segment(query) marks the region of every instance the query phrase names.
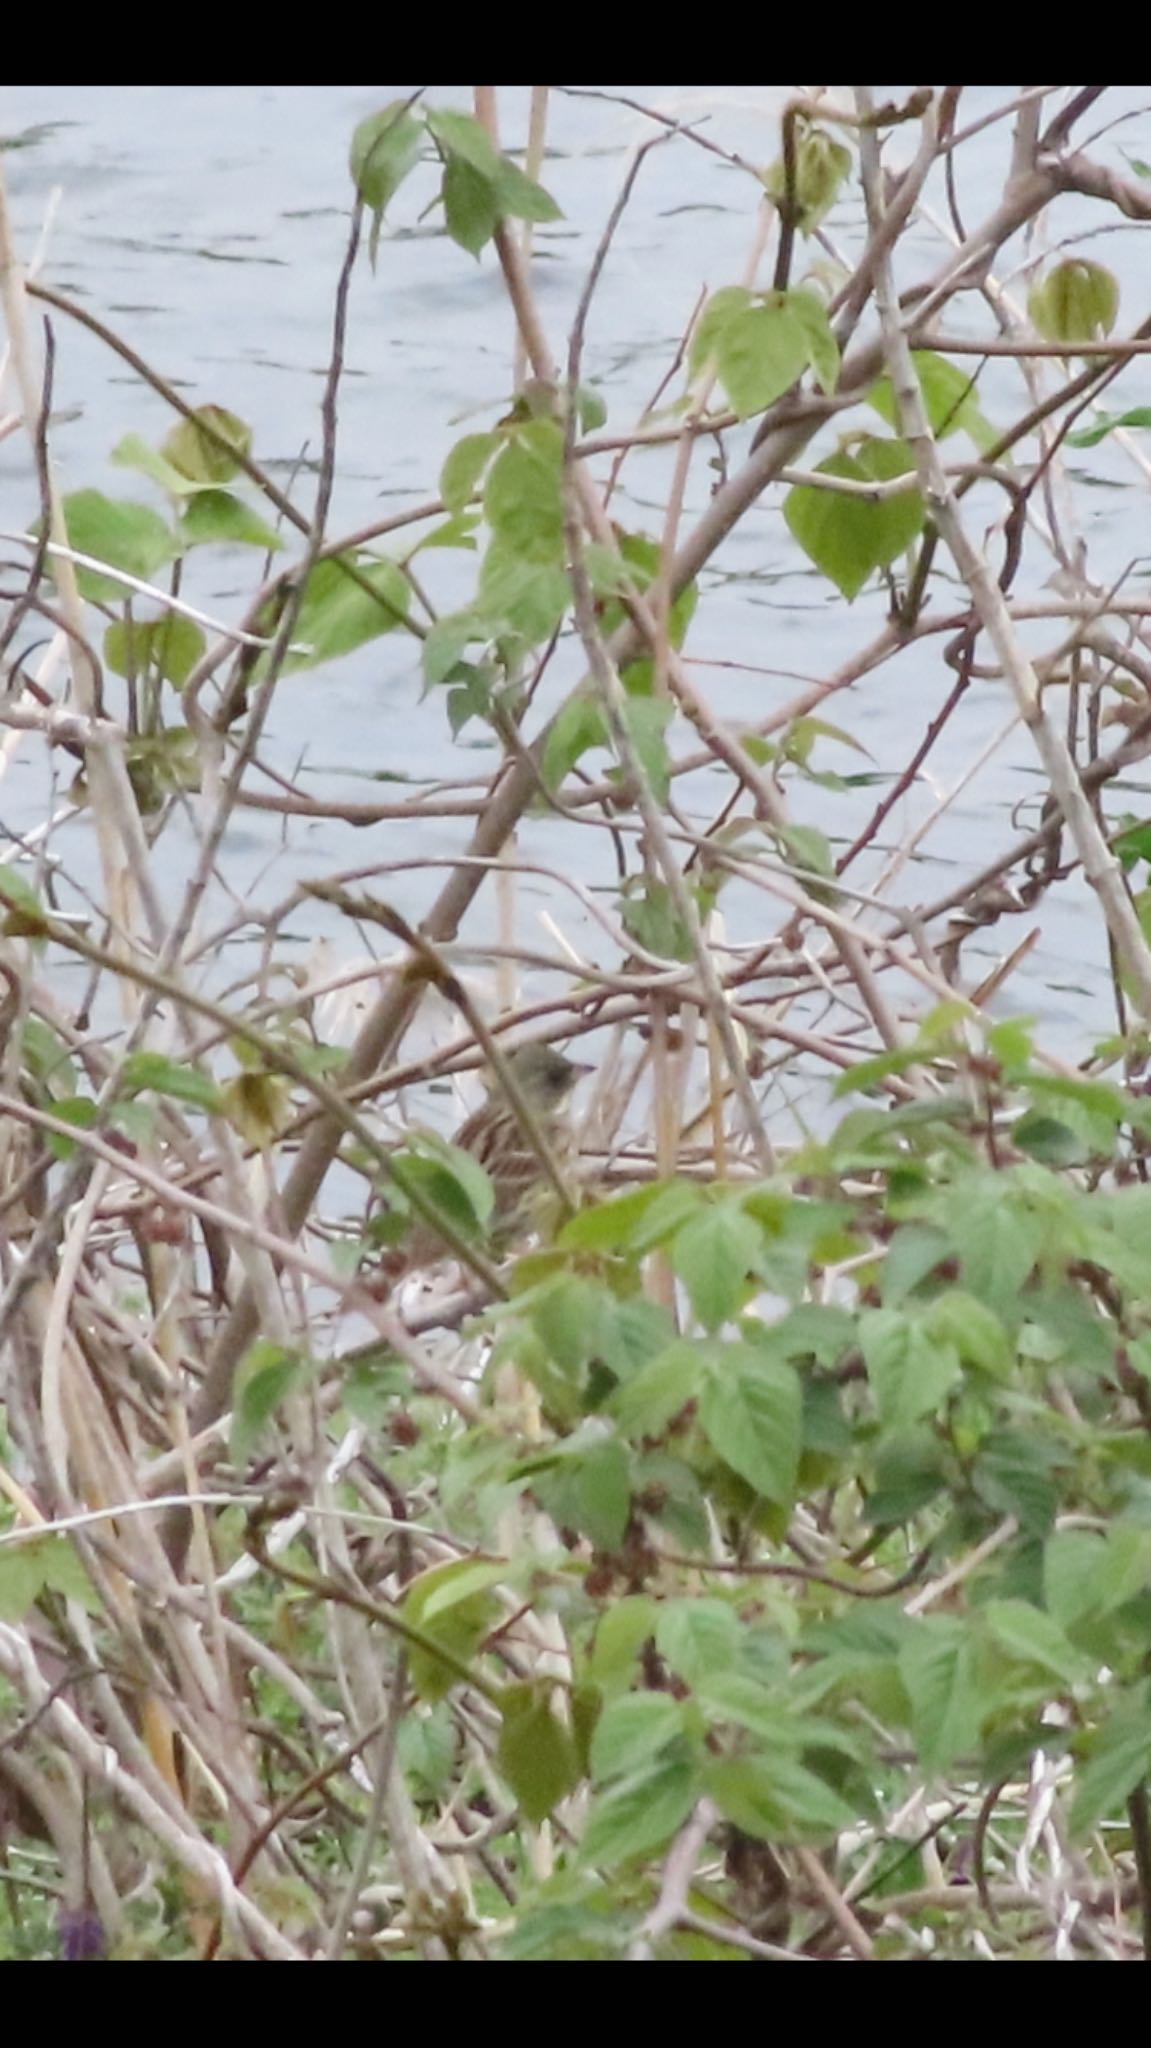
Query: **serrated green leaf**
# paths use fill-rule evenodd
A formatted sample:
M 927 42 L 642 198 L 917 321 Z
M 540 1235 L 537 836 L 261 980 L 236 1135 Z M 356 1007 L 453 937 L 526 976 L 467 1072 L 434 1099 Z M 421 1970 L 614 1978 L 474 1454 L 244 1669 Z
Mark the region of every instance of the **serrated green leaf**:
M 981 1444 L 973 1471 L 973 1483 L 979 1496 L 998 1512 L 1014 1515 L 1027 1535 L 1045 1536 L 1055 1515 L 1058 1496 L 1052 1473 L 1052 1454 L 1049 1446 L 1018 1431 L 1000 1430 L 990 1433 Z
M 626 1532 L 631 1502 L 631 1471 L 625 1445 L 612 1438 L 582 1444 L 570 1439 L 564 1455 L 551 1469 L 539 1474 L 532 1482 L 548 1512 L 556 1522 L 586 1535 L 597 1548 L 610 1552 L 618 1550 Z
M 705 1380 L 706 1360 L 700 1347 L 685 1338 L 649 1361 L 613 1396 L 611 1407 L 620 1428 L 628 1436 L 657 1438 L 689 1401 L 698 1397 Z
M 775 1752 L 709 1762 L 705 1772 L 706 1789 L 727 1819 L 744 1832 L 767 1842 L 830 1834 L 857 1824 L 858 1814 L 825 1781 L 791 1755 Z
M 695 1314 L 707 1330 L 714 1330 L 734 1315 L 745 1299 L 748 1274 L 753 1271 L 760 1244 L 760 1231 L 752 1218 L 733 1202 L 707 1204 L 676 1233 L 670 1252 L 672 1267 L 686 1287 Z
M 493 628 L 510 627 L 532 647 L 544 640 L 560 625 L 571 599 L 568 576 L 560 560 L 546 561 L 521 552 L 519 545 L 496 533 L 487 549 L 481 566 L 478 597 L 480 609 Z
M 798 1375 L 791 1366 L 763 1356 L 743 1364 L 733 1346 L 730 1362 L 712 1370 L 700 1401 L 700 1421 L 713 1450 L 763 1498 L 790 1507 L 793 1500 L 802 1438 L 802 1393 Z
M 904 1642 L 898 1657 L 900 1675 L 909 1697 L 913 1730 L 923 1768 L 929 1772 L 940 1770 L 974 1747 L 980 1730 L 984 1706 L 971 1639 L 966 1626 L 946 1616 L 921 1617 L 913 1634 Z
M 700 1790 L 694 1765 L 689 1761 L 671 1758 L 637 1772 L 599 1792 L 593 1800 L 581 1849 L 581 1862 L 602 1864 L 613 1871 L 621 1864 L 658 1849 L 679 1829 L 692 1809 Z
M 737 1614 L 732 1606 L 717 1598 L 698 1595 L 693 1597 L 668 1601 L 661 1604 L 656 1631 L 657 1650 L 673 1671 L 692 1685 L 730 1669 L 739 1656 L 743 1631 Z
M 44 1589 L 46 1572 L 42 1538 L 0 1547 L 0 1620 L 18 1624 L 22 1620 Z
M 598 1720 L 592 1740 L 590 1758 L 593 1775 L 599 1781 L 625 1776 L 650 1766 L 683 1731 L 683 1712 L 679 1702 L 666 1693 L 632 1692 L 609 1701 Z
M 962 1377 L 960 1358 L 952 1344 L 935 1340 L 922 1323 L 893 1308 L 865 1312 L 860 1321 L 860 1344 L 884 1429 L 896 1432 L 903 1431 L 936 1409 Z
M 959 1289 L 949 1289 L 936 1298 L 927 1311 L 925 1321 L 929 1336 L 941 1345 L 953 1347 L 963 1361 L 1001 1381 L 1009 1379 L 1015 1360 L 1015 1349 L 999 1317 L 976 1297 Z
M 982 1624 L 994 1642 L 1018 1662 L 1035 1666 L 1069 1687 L 1086 1677 L 1088 1669 L 1080 1653 L 1075 1650 L 1054 1618 L 1024 1599 L 989 1600 L 980 1610 Z

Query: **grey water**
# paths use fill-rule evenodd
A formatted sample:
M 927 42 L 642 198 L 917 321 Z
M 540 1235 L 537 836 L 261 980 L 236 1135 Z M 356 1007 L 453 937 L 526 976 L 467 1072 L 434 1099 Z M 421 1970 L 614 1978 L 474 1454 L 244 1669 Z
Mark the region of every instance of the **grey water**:
M 68 86 L 11 86 L 0 92 L 0 139 L 23 256 L 43 242 L 38 275 L 112 326 L 192 402 L 224 405 L 252 424 L 256 456 L 307 511 L 320 441 L 319 409 L 351 196 L 346 154 L 355 123 L 410 88 L 395 86 Z M 434 496 L 442 457 L 461 434 L 491 425 L 508 408 L 513 324 L 491 248 L 476 262 L 450 241 L 431 207 L 432 179 L 418 173 L 391 210 L 374 271 L 362 256 L 353 284 L 331 535 L 349 531 Z M 701 292 L 740 280 L 752 238 L 756 191 L 746 171 L 680 137 L 650 153 L 618 230 L 591 312 L 584 372 L 608 405 L 608 431 L 627 432 L 668 371 Z M 699 685 L 723 717 L 750 723 L 837 668 L 881 626 L 886 597 L 871 589 L 849 608 L 803 561 L 785 529 L 777 487 L 749 514 L 704 575 L 700 612 L 688 646 Z M 494 743 L 475 725 L 452 745 L 441 691 L 423 691 L 415 642 L 397 634 L 281 684 L 259 757 L 310 794 L 369 799 L 494 766 Z M 653 130 L 620 100 L 567 95 L 552 92 L 544 179 L 564 217 L 536 230 L 533 280 L 554 353 L 562 356 L 570 320 L 634 146 Z M 159 443 L 173 423 L 161 399 L 83 327 L 57 315 L 53 449 L 63 485 L 163 503 L 146 480 L 109 461 L 125 433 Z M 982 972 L 1037 924 L 1041 934 L 1006 999 L 1040 1018 L 1046 1042 L 1077 1052 L 1112 1024 L 1101 922 L 1080 886 L 1055 889 L 1032 916 L 1006 920 L 970 947 L 971 968 Z M 239 812 L 224 851 L 238 905 L 281 902 L 299 878 L 388 860 L 447 859 L 466 842 L 462 820 L 361 828 Z M 913 907 L 945 892 L 1035 821 L 1043 787 L 1027 738 L 1016 729 L 929 834 L 892 894 Z M 952 686 L 938 640 L 926 639 L 825 707 L 864 753 L 824 742 L 819 766 L 893 776 Z M 553 873 L 526 879 L 520 911 L 524 942 L 556 952 L 543 913 L 601 964 L 614 964 L 612 946 L 563 879 L 607 887 L 615 871 L 602 833 L 539 817 L 521 833 L 520 851 Z M 1135 560 L 1151 550 L 1144 472 L 1107 444 L 1069 457 L 1074 508 L 1093 579 L 1146 590 Z M 1120 275 L 1124 331 L 1146 316 L 1144 228 L 1083 200 L 1068 200 L 1005 252 L 999 269 L 1017 303 L 1026 298 L 1028 261 L 1073 236 Z M 760 166 L 776 156 L 783 87 L 620 87 Z M 888 821 L 881 843 L 894 847 L 968 770 L 1011 713 L 1004 684 L 974 683 L 922 780 Z M 1110 87 L 1086 127 L 1110 126 L 1090 150 L 1126 173 L 1151 153 L 1151 88 Z M 218 616 L 236 618 L 256 578 L 253 552 L 199 550 L 183 589 Z M 963 147 L 955 169 L 966 226 L 992 208 L 1005 176 L 1010 127 L 999 123 Z M 612 508 L 621 523 L 659 534 L 671 458 L 657 451 L 628 460 Z M 42 818 L 50 796 L 32 744 L 16 750 L 0 787 L 0 825 L 24 833 Z M 37 514 L 34 464 L 23 436 L 0 441 L 0 531 L 25 529 Z M 841 843 L 868 815 L 879 788 L 841 793 L 798 785 L 794 813 Z M 945 195 L 938 184 L 927 195 L 941 226 L 920 220 L 900 255 L 905 276 L 933 272 L 947 253 Z M 421 554 L 419 568 L 441 609 L 466 600 L 475 557 Z M 993 420 L 1015 418 L 1024 402 L 1018 370 L 1001 361 L 981 378 L 981 406 Z M 404 866 L 387 883 L 401 909 L 419 914 L 443 875 Z M 1115 411 L 1151 402 L 1147 359 L 1131 365 L 1106 402 Z M 522 148 L 529 118 L 525 88 L 500 93 L 504 146 Z M 164 886 L 174 902 L 195 849 L 192 834 L 165 839 Z M 732 892 L 728 921 L 739 939 L 763 931 L 765 898 Z M 718 775 L 681 784 L 680 800 L 703 823 L 725 793 Z M 81 812 L 52 841 L 65 866 L 83 867 L 88 830 Z M 976 538 L 1003 516 L 1002 496 L 981 486 L 966 503 Z M 831 240 L 851 254 L 863 227 L 853 199 L 830 218 Z M 538 708 L 546 712 L 577 673 L 574 649 L 562 651 Z M 876 422 L 862 407 L 824 432 L 803 459 L 817 461 L 850 426 Z M 961 115 L 968 122 L 1008 97 L 1010 88 L 968 88 Z M 696 456 L 687 513 L 703 507 L 716 472 Z M 949 309 L 950 330 L 988 331 L 985 307 Z M 1138 816 L 1148 812 L 1146 779 L 1135 769 L 1120 801 Z M 467 927 L 480 945 L 494 927 L 489 888 Z M 467 107 L 463 88 L 430 88 L 430 102 Z M 1035 595 L 1055 564 L 1036 547 L 1031 587 Z M 301 909 L 290 927 L 302 947 L 319 926 Z M 1039 650 L 1058 637 L 1050 621 L 1025 636 Z M 750 427 L 728 437 L 733 467 L 750 440 Z

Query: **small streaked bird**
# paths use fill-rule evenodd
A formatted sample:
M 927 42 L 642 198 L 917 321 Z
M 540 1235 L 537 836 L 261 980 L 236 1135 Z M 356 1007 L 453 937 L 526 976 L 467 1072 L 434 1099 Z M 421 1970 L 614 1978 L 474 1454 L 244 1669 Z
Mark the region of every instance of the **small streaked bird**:
M 501 1252 L 546 1226 L 555 1200 L 551 1183 L 511 1104 L 497 1080 L 480 1108 L 467 1118 L 454 1135 L 451 1143 L 474 1158 L 488 1173 L 495 1195 L 488 1231 L 494 1249 Z M 507 1055 L 507 1067 L 562 1175 L 573 1165 L 578 1148 L 569 1105 L 576 1084 L 592 1067 L 572 1061 L 551 1046 L 537 1043 L 518 1047 Z M 405 1261 L 409 1270 L 449 1255 L 431 1226 L 420 1222 L 405 1243 Z

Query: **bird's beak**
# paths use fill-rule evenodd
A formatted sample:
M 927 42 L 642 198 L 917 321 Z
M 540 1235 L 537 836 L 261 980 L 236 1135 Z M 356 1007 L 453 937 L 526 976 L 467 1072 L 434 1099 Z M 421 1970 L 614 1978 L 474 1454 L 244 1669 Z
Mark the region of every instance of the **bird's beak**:
M 593 1072 L 595 1067 L 590 1063 L 571 1062 L 573 1073 L 576 1078 L 581 1078 Z

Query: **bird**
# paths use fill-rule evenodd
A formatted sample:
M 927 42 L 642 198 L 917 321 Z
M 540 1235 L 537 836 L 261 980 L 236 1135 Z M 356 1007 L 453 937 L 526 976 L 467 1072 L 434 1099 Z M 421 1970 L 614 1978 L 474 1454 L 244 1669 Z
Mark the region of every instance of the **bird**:
M 491 1178 L 494 1200 L 489 1222 L 491 1248 L 500 1253 L 546 1226 L 555 1197 L 551 1181 L 508 1095 L 496 1078 L 483 1104 L 459 1126 L 450 1143 L 476 1160 Z M 574 1162 L 578 1148 L 569 1102 L 578 1082 L 593 1069 L 588 1065 L 575 1062 L 547 1043 L 530 1043 L 511 1050 L 506 1057 L 506 1068 L 562 1176 Z M 447 1256 L 445 1245 L 430 1223 L 418 1222 L 409 1234 L 404 1249 L 407 1271 Z

